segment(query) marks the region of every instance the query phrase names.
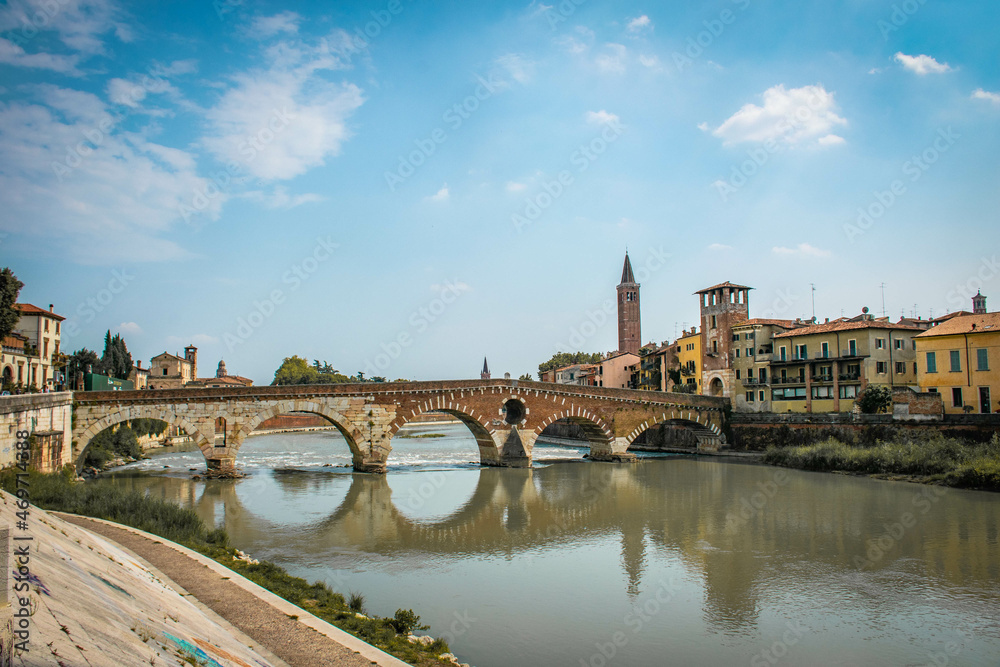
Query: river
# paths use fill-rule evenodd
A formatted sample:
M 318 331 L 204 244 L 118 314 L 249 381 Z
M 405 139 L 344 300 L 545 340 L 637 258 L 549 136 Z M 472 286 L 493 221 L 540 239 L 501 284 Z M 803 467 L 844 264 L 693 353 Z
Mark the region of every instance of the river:
M 236 464 L 251 476 L 238 481 L 192 481 L 190 468 L 204 469 L 201 452 L 169 449 L 96 480 L 140 489 L 196 510 L 209 525 L 226 527 L 235 546 L 309 580 L 324 580 L 341 593 L 363 592 L 369 612 L 390 617 L 397 608 L 413 608 L 436 636 L 444 636 L 460 659 L 479 667 L 515 665 L 1000 665 L 1000 495 L 781 469 L 701 457 L 652 456 L 630 465 L 581 461 L 586 448 L 536 446 L 533 470 L 480 468 L 474 437 L 461 424 L 425 424 L 406 427 L 408 436 L 440 434 L 444 437 L 395 437 L 387 475 L 352 474 L 348 447 L 336 431 L 255 436 L 245 441 Z

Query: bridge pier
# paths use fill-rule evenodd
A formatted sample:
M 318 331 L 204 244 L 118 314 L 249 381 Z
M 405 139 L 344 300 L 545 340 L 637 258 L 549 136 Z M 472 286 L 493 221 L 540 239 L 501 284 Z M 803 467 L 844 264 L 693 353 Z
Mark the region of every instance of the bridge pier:
M 592 441 L 591 444 L 590 459 L 594 461 L 611 462 L 631 462 L 636 460 L 636 455 L 627 451 L 629 443 L 625 437 L 617 437 L 609 443 L 600 443 Z
M 231 456 L 206 457 L 206 462 L 208 471 L 214 473 L 226 473 L 235 471 L 235 455 Z
M 488 466 L 518 468 L 530 468 L 532 464 L 532 450 L 537 437 L 536 433 L 512 427 L 508 428 L 498 429 L 493 432 L 493 438 L 496 448 L 497 455 L 481 458 L 481 465 Z

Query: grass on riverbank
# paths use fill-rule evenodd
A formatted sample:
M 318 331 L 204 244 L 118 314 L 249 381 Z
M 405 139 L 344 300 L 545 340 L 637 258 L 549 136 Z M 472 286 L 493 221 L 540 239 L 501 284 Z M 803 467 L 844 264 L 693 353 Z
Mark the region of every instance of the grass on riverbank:
M 878 441 L 870 446 L 853 446 L 832 438 L 816 444 L 783 448 L 769 447 L 762 460 L 770 464 L 815 471 L 842 471 L 866 474 L 911 476 L 918 481 L 937 483 L 953 487 L 1000 491 L 1000 435 L 994 434 L 989 442 L 977 444 L 966 444 L 938 433 L 921 436 L 900 435 L 889 441 Z
M 446 437 L 446 434 L 436 433 L 431 433 L 410 435 L 405 433 L 403 434 L 398 434 L 394 437 L 419 439 L 422 438 L 437 438 Z
M 280 566 L 268 561 L 250 562 L 241 558 L 236 549 L 229 545 L 229 537 L 224 529 L 209 530 L 195 512 L 144 494 L 110 485 L 100 485 L 76 482 L 69 467 L 66 472 L 46 475 L 32 472 L 29 479 L 32 504 L 42 508 L 104 519 L 131 526 L 181 544 L 212 558 L 243 576 L 290 602 L 412 665 L 425 667 L 454 664 L 436 657 L 449 651 L 447 643 L 439 638 L 429 645 L 410 642 L 406 636 L 413 629 L 426 629 L 411 610 L 397 610 L 394 618 L 360 617 L 349 606 L 342 595 L 333 591 L 324 583 L 309 583 L 304 579 L 291 576 Z M 15 492 L 16 469 L 0 470 L 0 486 L 11 494 Z

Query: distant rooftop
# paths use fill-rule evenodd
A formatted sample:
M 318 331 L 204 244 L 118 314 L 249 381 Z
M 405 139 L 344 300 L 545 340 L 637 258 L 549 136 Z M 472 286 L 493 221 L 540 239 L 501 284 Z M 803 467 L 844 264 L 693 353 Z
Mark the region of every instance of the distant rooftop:
M 747 290 L 754 289 L 754 288 L 747 286 L 735 284 L 727 281 L 723 283 L 707 288 L 695 292 L 695 294 L 702 294 L 708 292 L 713 291 L 724 288 Z

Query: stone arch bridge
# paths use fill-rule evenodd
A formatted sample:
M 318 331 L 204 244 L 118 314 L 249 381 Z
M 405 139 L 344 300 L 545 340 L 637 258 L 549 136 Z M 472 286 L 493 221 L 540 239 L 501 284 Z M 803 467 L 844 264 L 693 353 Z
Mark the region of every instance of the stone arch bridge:
M 139 418 L 160 419 L 188 433 L 200 447 L 210 469 L 231 470 L 243 441 L 262 421 L 280 414 L 295 412 L 314 413 L 330 421 L 343 435 L 352 452 L 354 469 L 363 472 L 384 472 L 394 434 L 413 417 L 426 412 L 445 412 L 463 421 L 476 438 L 483 466 L 530 467 L 535 440 L 548 425 L 563 419 L 579 425 L 590 445 L 592 460 L 619 461 L 635 458 L 626 451 L 635 438 L 651 426 L 663 423 L 684 426 L 696 432 L 699 449 L 715 450 L 725 443 L 723 430 L 729 399 L 674 393 L 652 392 L 511 380 L 461 380 L 424 382 L 278 386 L 75 393 L 73 411 L 73 452 L 79 468 L 91 439 L 101 431 L 122 422 Z

